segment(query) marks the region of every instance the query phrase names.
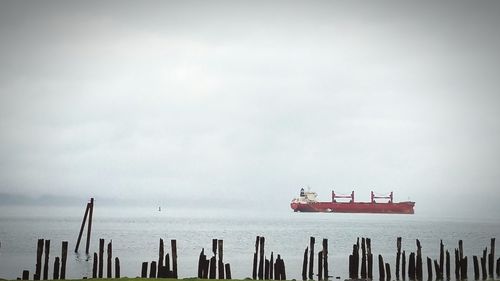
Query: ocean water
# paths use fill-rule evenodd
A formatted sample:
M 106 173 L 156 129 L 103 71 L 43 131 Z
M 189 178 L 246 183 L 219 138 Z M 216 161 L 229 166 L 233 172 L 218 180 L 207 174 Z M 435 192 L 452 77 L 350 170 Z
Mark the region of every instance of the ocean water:
M 99 238 L 106 238 L 106 245 L 111 239 L 113 244 L 113 257 L 120 257 L 122 276 L 135 277 L 140 275 L 141 262 L 158 260 L 159 238 L 165 239 L 165 253 L 170 251 L 170 239 L 177 239 L 179 278 L 196 277 L 198 257 L 202 248 L 210 253 L 213 238 L 224 239 L 224 261 L 231 264 L 233 279 L 251 277 L 255 239 L 257 235 L 266 237 L 265 250 L 267 256 L 280 254 L 285 261 L 288 279 L 300 279 L 303 253 L 309 242 L 310 235 L 316 237 L 316 253 L 321 247 L 321 240 L 327 237 L 329 241 L 329 274 L 342 279 L 348 278 L 348 258 L 357 237 L 368 237 L 372 239 L 372 251 L 374 255 L 374 276 L 378 276 L 376 256 L 382 254 L 385 261 L 390 263 L 393 276 L 395 263 L 396 239 L 399 235 L 403 240 L 403 249 L 408 253 L 416 250 L 415 239 L 420 238 L 425 265 L 425 257 L 438 258 L 440 238 L 450 251 L 453 266 L 453 250 L 458 247 L 458 240 L 463 239 L 465 256 L 469 256 L 469 277 L 473 277 L 472 255 L 482 255 L 482 250 L 490 245 L 490 238 L 500 238 L 500 222 L 465 220 L 459 218 L 425 217 L 418 215 L 339 214 L 307 213 L 295 213 L 287 209 L 268 211 L 242 210 L 170 209 L 159 212 L 156 208 L 95 207 L 90 250 L 91 254 L 98 251 Z M 35 270 L 37 238 L 51 239 L 51 247 L 49 272 L 51 276 L 54 258 L 61 255 L 61 240 L 69 241 L 67 269 L 67 278 L 81 278 L 92 274 L 92 256 L 84 255 L 86 230 L 81 242 L 79 255 L 73 252 L 85 208 L 53 207 L 24 207 L 2 206 L 0 210 L 0 278 L 13 279 L 20 277 L 23 269 L 30 270 L 30 276 Z

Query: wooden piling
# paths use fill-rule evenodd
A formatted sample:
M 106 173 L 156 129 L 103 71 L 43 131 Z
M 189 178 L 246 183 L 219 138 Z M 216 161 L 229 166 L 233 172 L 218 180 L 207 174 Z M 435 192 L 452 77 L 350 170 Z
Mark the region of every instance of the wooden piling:
M 307 280 L 307 270 L 308 254 L 308 248 L 307 246 L 304 252 L 303 258 L 302 273 L 302 280 Z
M 283 259 L 280 259 L 281 269 L 281 280 L 287 280 L 286 275 L 286 269 L 285 264 Z
M 270 264 L 269 260 L 266 257 L 264 264 L 264 280 L 269 280 L 269 276 Z
M 204 263 L 206 259 L 206 256 L 204 254 L 204 249 L 203 247 L 201 252 L 200 252 L 198 264 L 198 279 L 204 278 L 203 277 L 203 275 Z
M 257 279 L 257 269 L 258 255 L 258 251 L 260 238 L 258 235 L 256 238 L 255 246 L 255 250 L 253 262 L 252 275 L 252 277 L 254 280 Z
M 264 251 L 265 239 L 264 237 L 260 237 L 259 246 L 259 259 L 258 276 L 259 280 L 262 280 L 264 276 L 263 274 L 264 270 Z
M 218 278 L 220 279 L 224 279 L 224 272 L 225 270 L 223 260 L 223 240 L 218 240 Z
M 41 274 L 42 258 L 44 243 L 44 239 L 38 239 L 37 246 L 37 253 L 36 260 L 35 271 L 33 279 L 36 280 L 40 280 Z
M 439 264 L 439 268 L 440 270 L 439 275 L 436 271 L 436 275 L 441 277 L 441 279 L 443 279 L 444 273 L 444 245 L 442 240 L 440 240 L 440 249 Z
M 164 255 L 165 257 L 164 248 L 164 240 L 161 238 L 160 237 L 159 244 L 159 249 L 158 256 L 159 254 L 158 261 L 158 271 L 157 276 L 161 275 L 160 274 L 160 270 L 164 265 Z
M 395 268 L 396 272 L 396 280 L 399 280 L 400 263 L 401 255 L 401 249 L 402 239 L 401 237 L 397 237 L 397 247 L 396 260 L 396 264 Z
M 467 257 L 464 257 L 461 262 L 460 269 L 461 267 L 461 276 L 464 280 L 467 279 L 467 272 L 468 266 Z
M 107 246 L 107 278 L 112 278 L 112 241 L 110 241 Z
M 115 260 L 115 278 L 120 278 L 120 262 L 118 257 L 116 257 Z
M 95 252 L 94 251 L 93 257 L 93 261 L 92 274 L 92 278 L 97 278 L 98 259 L 97 253 Z
M 176 243 L 176 239 L 172 239 L 171 242 L 172 260 L 172 270 L 173 278 L 178 279 L 178 259 Z
M 434 263 L 436 275 L 436 279 L 438 280 L 442 280 L 443 278 L 442 273 L 442 269 L 439 265 L 438 261 L 436 260 L 434 260 Z
M 314 278 L 314 249 L 315 239 L 314 237 L 310 237 L 310 242 L 309 249 L 310 247 L 309 265 L 309 270 L 308 275 L 310 280 L 313 280 Z M 272 273 L 271 275 L 271 280 L 272 278 Z M 272 264 L 272 261 L 271 262 Z
M 391 280 L 391 274 L 390 265 L 389 263 L 385 263 L 385 270 L 386 276 L 386 280 L 389 281 Z
M 104 256 L 104 246 L 105 240 L 103 239 L 99 239 L 99 257 L 98 274 L 98 278 L 103 278 L 103 274 Z
M 421 248 L 421 244 L 419 240 L 420 239 L 416 239 L 417 250 L 416 261 L 416 276 L 417 280 L 423 280 L 423 266 Z
M 410 280 L 415 280 L 416 275 L 415 272 L 415 253 L 411 252 L 409 256 L 408 274 Z
M 270 263 L 270 272 L 269 276 L 270 274 L 269 278 L 272 280 L 274 276 L 274 261 L 273 252 L 271 252 Z
M 367 256 L 367 263 L 368 267 L 367 269 L 368 273 L 368 277 L 369 279 L 373 279 L 373 256 L 371 250 L 371 240 L 370 238 L 366 238 Z
M 385 279 L 385 266 L 382 255 L 379 254 L 378 257 L 379 274 L 379 279 L 382 281 Z
M 324 275 L 323 279 L 326 280 L 328 280 L 328 243 L 328 239 L 324 238 L 323 241 L 323 251 L 322 249 L 323 255 L 323 271 Z
M 483 251 L 483 255 L 480 259 L 481 265 L 482 274 L 483 278 L 484 281 L 487 277 L 486 266 L 486 261 L 487 249 L 486 247 Z
M 474 271 L 475 280 L 478 280 L 479 278 L 479 267 L 478 258 L 475 254 L 473 257 L 473 261 Z
M 428 256 L 427 259 L 427 272 L 428 270 L 427 274 L 428 280 L 431 281 L 432 279 L 432 261 Z
M 61 268 L 60 279 L 63 280 L 65 279 L 66 275 L 66 267 L 67 255 L 68 243 L 67 241 L 63 241 L 62 243 L 62 247 L 61 264 Z
M 451 279 L 451 271 L 450 258 L 450 254 L 448 250 L 446 250 L 445 255 L 446 272 L 446 276 L 447 280 Z
M 318 254 L 318 271 L 317 276 L 318 274 L 318 281 L 323 280 L 323 255 L 322 251 L 319 251 Z
M 226 263 L 225 266 L 225 272 L 226 278 L 227 280 L 231 280 L 232 279 L 231 272 L 230 264 L 228 263 Z
M 500 258 L 498 258 L 496 262 L 496 273 L 497 277 L 500 276 Z
M 402 254 L 402 258 L 401 273 L 402 279 L 405 280 L 406 278 L 406 254 L 404 250 L 403 250 Z
M 144 262 L 142 263 L 141 274 L 141 278 L 146 278 L 148 277 L 147 272 L 148 266 L 148 262 Z
M 165 260 L 165 267 L 164 265 L 166 272 L 166 274 L 169 275 L 169 278 L 173 278 L 173 271 L 170 271 L 170 257 L 168 253 L 165 256 L 164 262 Z
M 93 212 L 94 202 L 94 198 L 91 198 L 90 200 L 89 217 L 87 231 L 87 232 L 86 251 L 84 252 L 88 255 L 89 253 L 90 242 L 91 236 L 92 222 Z
M 365 238 L 362 238 L 361 247 L 362 252 L 361 263 L 361 268 L 360 272 L 361 276 L 361 279 L 366 279 L 367 275 L 366 262 L 366 243 Z
M 157 266 L 156 261 L 152 261 L 150 264 L 150 269 L 149 278 L 156 278 Z
M 352 272 L 352 279 L 358 279 L 359 260 L 359 237 L 358 240 L 356 244 L 353 244 L 353 249 L 352 254 L 350 258 L 351 264 L 350 269 Z
M 460 263 L 461 263 L 458 249 L 455 249 L 455 276 L 457 280 L 460 280 Z
M 22 280 L 29 280 L 29 270 L 23 270 L 22 275 Z
M 60 261 L 59 257 L 56 257 L 54 262 L 53 273 L 53 279 L 55 280 L 59 279 L 60 265 Z
M 210 257 L 209 274 L 209 279 L 216 279 L 216 258 L 214 255 L 211 259 Z
M 489 271 L 489 275 L 492 279 L 494 276 L 494 265 L 495 247 L 495 238 L 491 238 L 491 240 L 490 253 L 488 259 Z
M 81 238 L 83 233 L 84 227 L 86 222 L 90 207 L 90 203 L 87 203 L 86 208 L 79 233 L 77 240 L 77 242 L 75 248 L 75 253 L 78 252 L 79 244 L 80 246 Z
M 50 240 L 45 240 L 44 255 L 44 259 L 43 276 L 43 280 L 47 280 L 48 278 L 49 261 L 50 247 Z

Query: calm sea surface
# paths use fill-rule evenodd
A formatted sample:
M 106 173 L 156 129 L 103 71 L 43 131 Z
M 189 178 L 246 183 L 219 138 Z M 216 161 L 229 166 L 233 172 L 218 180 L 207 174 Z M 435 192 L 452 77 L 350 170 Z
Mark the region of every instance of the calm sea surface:
M 169 239 L 177 239 L 179 278 L 196 276 L 198 257 L 202 248 L 211 249 L 212 238 L 224 239 L 224 261 L 231 264 L 233 278 L 243 278 L 251 276 L 255 238 L 258 234 L 266 238 L 266 256 L 270 256 L 271 251 L 285 259 L 288 279 L 300 279 L 303 253 L 308 244 L 310 235 L 316 237 L 316 249 L 320 248 L 320 239 L 329 238 L 329 255 L 330 275 L 348 278 L 348 256 L 357 237 L 368 237 L 372 239 L 372 251 L 374 255 L 382 254 L 394 269 L 397 236 L 403 237 L 403 249 L 408 252 L 415 251 L 415 238 L 421 239 L 424 257 L 438 258 L 440 238 L 452 254 L 460 239 L 464 240 L 464 251 L 467 256 L 482 255 L 482 249 L 489 246 L 491 237 L 500 238 L 500 222 L 490 221 L 477 222 L 469 220 L 413 215 L 401 215 L 294 213 L 286 209 L 271 212 L 231 210 L 186 210 L 176 209 L 159 211 L 154 208 L 111 208 L 95 207 L 91 244 L 91 252 L 98 252 L 98 238 L 113 240 L 113 256 L 120 258 L 122 276 L 135 277 L 140 275 L 141 262 L 158 260 L 158 246 L 160 237 L 166 240 L 166 254 L 170 249 Z M 37 238 L 51 239 L 50 273 L 55 256 L 60 256 L 62 240 L 69 241 L 67 278 L 81 278 L 92 274 L 92 258 L 83 254 L 85 247 L 85 234 L 80 245 L 80 254 L 73 253 L 85 208 L 51 207 L 10 207 L 2 206 L 0 210 L 0 278 L 14 279 L 20 276 L 23 269 L 28 269 L 32 275 L 35 267 Z M 469 275 L 473 275 L 471 258 L 469 258 Z M 374 265 L 374 276 L 378 273 Z

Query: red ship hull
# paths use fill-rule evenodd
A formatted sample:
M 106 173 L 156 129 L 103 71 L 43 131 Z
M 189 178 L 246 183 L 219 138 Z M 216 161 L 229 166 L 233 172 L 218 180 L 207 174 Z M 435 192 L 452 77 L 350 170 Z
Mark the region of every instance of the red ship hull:
M 290 207 L 296 212 L 325 212 L 348 213 L 374 213 L 397 214 L 414 214 L 414 208 L 415 202 L 405 201 L 406 202 L 390 203 L 353 202 L 310 202 L 306 203 L 292 202 Z

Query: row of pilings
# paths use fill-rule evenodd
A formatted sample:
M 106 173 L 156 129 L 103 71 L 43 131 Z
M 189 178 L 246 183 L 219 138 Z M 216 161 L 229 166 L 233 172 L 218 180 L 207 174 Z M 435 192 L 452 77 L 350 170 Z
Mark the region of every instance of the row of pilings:
M 454 263 L 450 254 L 450 250 L 446 249 L 441 239 L 439 246 L 439 257 L 423 257 L 422 252 L 422 246 L 419 240 L 415 239 L 415 248 L 408 252 L 402 248 L 402 237 L 397 237 L 396 242 L 396 257 L 394 271 L 391 271 L 391 263 L 381 255 L 377 256 L 379 280 L 424 280 L 424 271 L 428 280 L 450 280 L 454 277 L 458 280 L 472 279 L 472 274 L 467 273 L 470 259 L 464 255 L 463 241 L 459 239 L 457 247 L 453 249 L 454 253 Z M 50 240 L 38 239 L 37 246 L 35 270 L 31 278 L 28 270 L 22 270 L 22 276 L 17 279 L 30 280 L 66 279 L 66 272 L 68 242 L 63 240 L 61 256 L 55 257 L 53 265 L 53 274 L 49 275 Z M 280 254 L 275 255 L 271 250 L 270 255 L 266 255 L 265 236 L 256 236 L 251 272 L 253 280 L 286 280 L 286 269 L 284 260 Z M 310 237 L 309 242 L 304 251 L 302 267 L 302 280 L 330 280 L 328 259 L 329 255 L 328 239 L 323 238 L 319 247 L 315 247 L 316 237 Z M 212 239 L 212 256 L 208 259 L 204 248 L 201 251 L 198 262 L 198 279 L 232 279 L 230 264 L 224 261 L 224 241 L 220 239 Z M 160 239 L 157 261 L 143 262 L 141 267 L 140 276 L 144 278 L 178 278 L 177 251 L 177 240 L 170 240 L 171 252 L 165 254 L 164 240 Z M 374 279 L 374 270 L 371 238 L 357 238 L 352 247 L 352 252 L 348 257 L 348 263 L 349 279 Z M 92 278 L 120 278 L 120 261 L 118 257 L 113 258 L 112 247 L 112 240 L 107 245 L 105 258 L 105 239 L 99 239 L 99 251 L 93 254 Z M 474 280 L 483 280 L 500 276 L 500 258 L 495 261 L 495 238 L 491 238 L 490 245 L 481 250 L 480 255 L 472 255 L 473 273 Z M 106 275 L 103 274 L 106 267 Z M 316 254 L 315 248 L 319 250 Z
M 407 280 L 423 280 L 424 272 L 424 268 L 421 242 L 416 238 L 416 251 L 409 254 L 408 261 L 406 258 L 406 251 L 402 251 L 402 238 L 398 237 L 396 241 L 396 246 L 397 250 L 396 255 L 395 274 L 396 280 Z M 368 238 L 361 238 L 361 266 L 359 266 L 359 257 L 360 239 L 358 238 L 356 244 L 353 245 L 353 252 L 349 257 L 349 279 L 373 279 L 373 260 L 371 250 L 371 240 Z M 485 280 L 496 276 L 500 276 L 500 258 L 496 260 L 496 273 L 495 270 L 495 238 L 491 238 L 490 248 L 490 252 L 485 248 L 482 253 L 482 257 L 480 257 L 481 269 L 479 267 L 479 261 L 478 256 L 473 255 L 474 267 L 474 280 Z M 435 259 L 426 256 L 427 280 L 447 280 L 452 279 L 451 270 L 451 263 L 450 252 L 444 249 L 444 245 L 441 239 L 439 247 L 439 257 Z M 454 249 L 455 256 L 454 263 L 455 269 L 454 274 L 456 280 L 464 280 L 468 279 L 468 257 L 464 256 L 463 245 L 463 240 L 458 240 L 458 247 Z M 389 263 L 385 263 L 382 255 L 378 255 L 378 266 L 379 280 L 393 280 L 391 273 L 391 268 Z

